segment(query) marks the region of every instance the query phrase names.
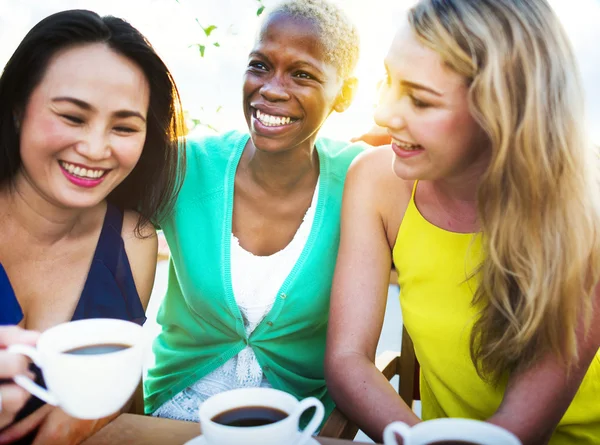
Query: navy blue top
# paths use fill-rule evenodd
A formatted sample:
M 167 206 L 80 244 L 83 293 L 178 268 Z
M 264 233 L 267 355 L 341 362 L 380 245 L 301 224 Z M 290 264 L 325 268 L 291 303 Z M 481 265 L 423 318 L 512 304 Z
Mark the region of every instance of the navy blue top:
M 114 318 L 132 321 L 141 325 L 146 319 L 144 310 L 137 291 L 121 234 L 123 215 L 117 208 L 109 203 L 94 255 L 83 290 L 71 320 L 77 320 L 91 318 Z M 0 262 L 0 325 L 17 325 L 23 318 L 23 313 L 7 275 Z M 35 397 L 31 397 L 29 401 L 15 418 L 15 422 L 27 416 L 44 404 Z M 38 383 L 44 383 L 38 368 L 32 365 L 33 370 L 37 376 Z
M 71 320 L 77 320 L 91 318 L 114 318 L 132 321 L 142 325 L 145 321 L 145 314 L 135 284 L 121 234 L 123 215 L 115 206 L 108 204 L 103 225 L 84 287 Z M 16 325 L 22 320 L 23 314 L 5 270 L 0 262 L 0 325 Z

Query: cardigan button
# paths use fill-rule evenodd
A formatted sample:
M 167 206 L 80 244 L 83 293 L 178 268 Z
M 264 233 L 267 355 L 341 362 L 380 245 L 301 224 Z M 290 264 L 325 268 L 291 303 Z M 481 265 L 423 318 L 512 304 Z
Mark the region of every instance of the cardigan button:
M 263 371 L 269 371 L 270 369 L 271 368 L 267 365 L 263 367 Z
M 283 293 L 279 296 L 283 299 L 286 299 L 287 297 L 288 296 L 284 293 Z
M 274 326 L 273 325 L 273 322 L 272 321 L 268 321 L 266 324 L 270 327 Z

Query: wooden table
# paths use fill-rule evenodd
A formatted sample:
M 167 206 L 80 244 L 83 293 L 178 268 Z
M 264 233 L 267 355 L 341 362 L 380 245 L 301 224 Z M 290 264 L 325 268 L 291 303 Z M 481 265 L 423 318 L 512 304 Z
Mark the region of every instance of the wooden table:
M 200 428 L 198 423 L 181 421 L 130 414 L 122 414 L 82 444 L 85 445 L 181 445 L 200 434 Z M 336 439 L 315 437 L 317 441 L 323 445 L 359 444 L 358 442 Z

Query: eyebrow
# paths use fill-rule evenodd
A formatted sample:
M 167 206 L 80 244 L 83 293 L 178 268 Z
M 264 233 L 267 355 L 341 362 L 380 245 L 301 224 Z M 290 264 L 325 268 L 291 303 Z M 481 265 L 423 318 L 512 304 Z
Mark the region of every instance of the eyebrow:
M 317 74 L 323 76 L 324 74 L 320 68 L 309 62 L 300 60 L 293 63 L 292 66 L 296 69 L 304 69 L 308 68 L 316 71 Z M 259 51 L 253 51 L 249 53 L 249 58 L 255 57 L 260 58 L 268 62 L 270 62 L 269 58 Z
M 443 94 L 433 89 L 418 83 L 407 81 L 401 81 L 401 85 L 414 89 L 416 89 L 426 91 L 439 97 Z
M 323 71 L 320 68 L 313 64 L 309 62 L 304 61 L 300 61 L 295 63 L 292 65 L 298 69 L 307 69 L 305 68 L 311 69 L 315 71 L 320 75 L 324 75 Z
M 401 86 L 428 92 L 441 98 L 443 95 L 442 93 L 434 89 L 418 83 L 410 81 L 404 80 L 400 82 Z M 389 77 L 389 69 L 388 64 L 386 59 L 384 62 L 384 67 L 387 74 Z
M 52 102 L 68 102 L 73 104 L 85 110 L 93 110 L 94 108 L 91 104 L 76 98 L 64 96 L 52 98 Z M 119 118 L 137 117 L 146 122 L 145 117 L 140 113 L 136 111 L 130 110 L 119 110 L 112 114 Z

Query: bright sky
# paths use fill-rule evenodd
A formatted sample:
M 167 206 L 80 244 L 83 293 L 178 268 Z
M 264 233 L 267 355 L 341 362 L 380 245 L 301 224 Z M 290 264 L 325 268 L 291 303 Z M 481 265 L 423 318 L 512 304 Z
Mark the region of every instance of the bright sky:
M 245 129 L 241 106 L 241 80 L 258 22 L 256 11 L 259 5 L 257 0 L 6 0 L 0 0 L 0 66 L 4 65 L 28 30 L 43 17 L 60 10 L 77 8 L 90 9 L 103 15 L 110 14 L 124 18 L 138 28 L 150 41 L 172 71 L 182 96 L 184 107 L 191 116 L 220 130 Z M 356 22 L 361 34 L 361 57 L 357 71 L 360 83 L 358 93 L 350 109 L 339 115 L 333 114 L 323 129 L 323 134 L 341 138 L 349 138 L 360 134 L 371 126 L 376 83 L 383 72 L 383 59 L 404 11 L 414 0 L 338 0 Z M 560 17 L 573 43 L 583 77 L 589 112 L 589 126 L 594 140 L 600 145 L 600 34 L 600 0 L 550 0 Z M 203 26 L 216 25 L 217 29 L 207 38 L 195 19 Z M 201 58 L 195 44 L 207 45 L 205 57 Z M 274 0 L 263 0 L 264 5 L 272 4 Z M 217 41 L 220 47 L 212 46 Z

